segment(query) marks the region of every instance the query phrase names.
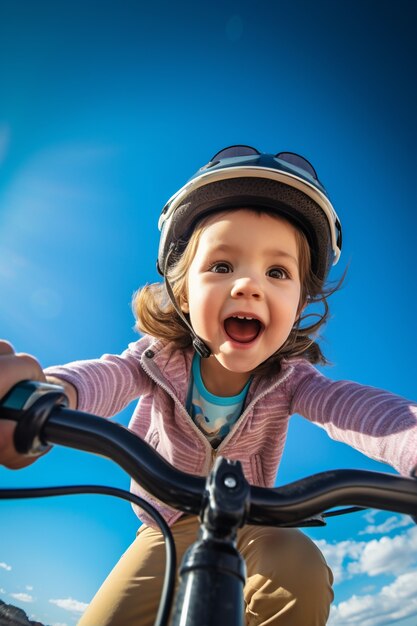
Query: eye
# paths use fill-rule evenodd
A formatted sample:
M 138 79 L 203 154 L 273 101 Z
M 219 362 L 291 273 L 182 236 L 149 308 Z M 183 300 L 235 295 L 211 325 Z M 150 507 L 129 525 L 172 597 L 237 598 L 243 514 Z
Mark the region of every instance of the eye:
M 232 271 L 232 268 L 230 264 L 226 262 L 216 262 L 210 266 L 209 271 L 216 273 L 228 273 Z
M 278 279 L 288 279 L 289 277 L 289 273 L 284 269 L 280 267 L 273 267 L 267 271 L 267 275 L 273 278 Z

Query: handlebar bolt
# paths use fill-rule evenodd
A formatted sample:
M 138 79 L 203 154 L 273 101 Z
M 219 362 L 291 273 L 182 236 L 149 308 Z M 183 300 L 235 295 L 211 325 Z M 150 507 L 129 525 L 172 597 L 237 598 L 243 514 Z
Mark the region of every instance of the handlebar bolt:
M 237 486 L 237 482 L 236 478 L 232 475 L 226 475 L 224 478 L 224 484 L 227 488 L 232 489 L 236 488 Z

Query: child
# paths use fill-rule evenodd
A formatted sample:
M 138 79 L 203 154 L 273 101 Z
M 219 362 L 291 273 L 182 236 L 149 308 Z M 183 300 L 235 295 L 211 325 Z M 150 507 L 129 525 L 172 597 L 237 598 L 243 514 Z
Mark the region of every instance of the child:
M 119 356 L 106 355 L 97 360 L 76 362 L 46 370 L 47 379 L 64 384 L 72 407 L 107 417 L 121 411 L 133 398 L 141 397 L 129 427 L 180 470 L 206 476 L 216 455 L 240 460 L 249 483 L 272 487 L 284 446 L 289 416 L 296 412 L 324 427 L 333 438 L 347 442 L 373 458 L 389 463 L 407 476 L 417 467 L 417 406 L 390 393 L 349 382 L 335 382 L 321 375 L 313 365 L 326 362 L 314 337 L 328 315 L 325 282 L 330 266 L 339 260 L 341 245 L 341 224 L 312 166 L 303 158 L 287 152 L 269 156 L 244 145 L 222 150 L 168 202 L 161 215 L 158 266 L 165 283 L 146 286 L 136 294 L 134 302 L 138 329 L 145 335 Z M 317 547 L 299 530 L 248 526 L 238 532 L 238 546 L 246 560 L 245 611 L 247 625 L 324 626 L 332 599 L 332 575 Z M 162 535 L 142 511 L 136 511 L 143 522 L 136 539 L 104 583 L 81 620 L 81 626 L 153 625 L 160 593 L 164 566 Z M 179 561 L 196 536 L 199 520 L 156 503 L 173 530 Z M 313 302 L 323 302 L 324 314 L 308 326 L 306 307 Z

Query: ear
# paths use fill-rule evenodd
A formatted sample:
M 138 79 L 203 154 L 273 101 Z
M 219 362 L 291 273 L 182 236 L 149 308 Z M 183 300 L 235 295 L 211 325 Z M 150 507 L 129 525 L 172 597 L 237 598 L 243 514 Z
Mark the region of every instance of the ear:
M 188 314 L 189 312 L 189 305 L 187 300 L 185 296 L 182 296 L 180 300 L 180 307 L 183 313 Z

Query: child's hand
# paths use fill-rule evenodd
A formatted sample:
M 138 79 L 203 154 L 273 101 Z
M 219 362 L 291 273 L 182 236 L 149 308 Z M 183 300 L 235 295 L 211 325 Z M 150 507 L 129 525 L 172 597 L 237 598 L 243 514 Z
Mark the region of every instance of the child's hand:
M 41 366 L 35 358 L 26 354 L 15 354 L 13 347 L 6 341 L 0 339 L 0 398 L 4 396 L 10 388 L 19 382 L 25 380 L 31 380 L 46 381 Z M 0 420 L 0 464 L 12 469 L 19 469 L 33 463 L 38 457 L 30 457 L 16 453 L 13 443 L 13 436 L 15 425 L 14 421 Z

